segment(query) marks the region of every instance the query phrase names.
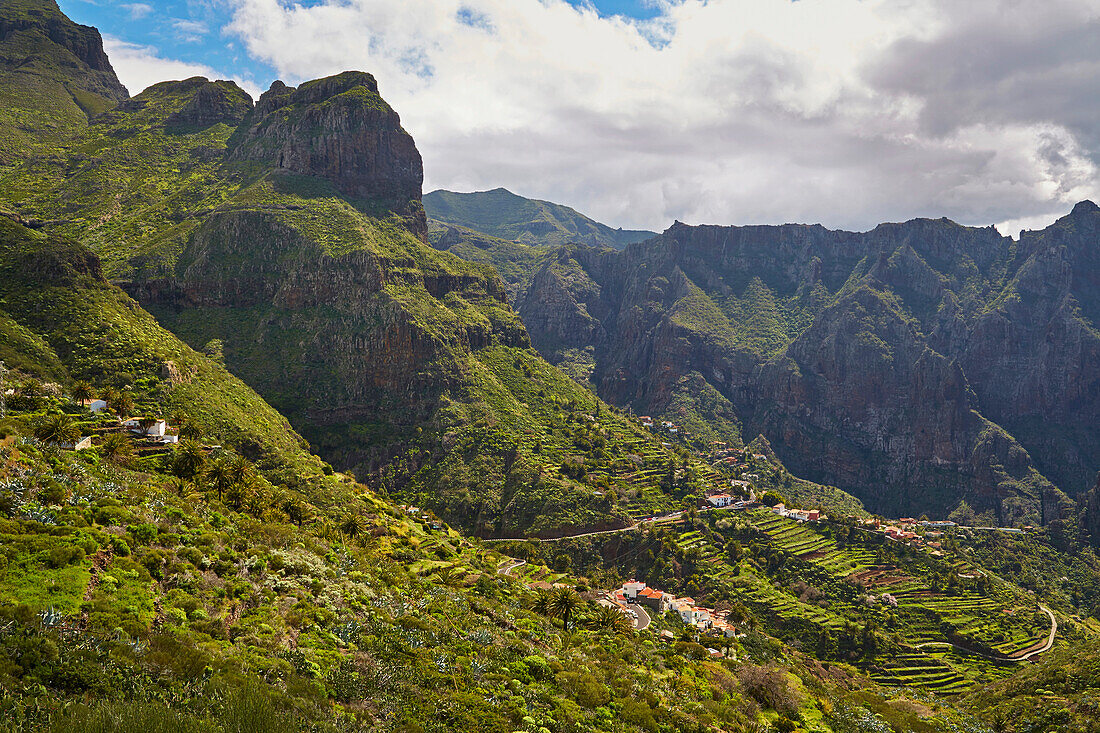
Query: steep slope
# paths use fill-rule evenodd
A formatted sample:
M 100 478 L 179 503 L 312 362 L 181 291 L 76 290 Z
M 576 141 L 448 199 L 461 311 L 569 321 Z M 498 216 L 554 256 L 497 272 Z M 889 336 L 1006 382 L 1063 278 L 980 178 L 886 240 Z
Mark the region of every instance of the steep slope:
M 85 126 L 90 118 L 128 98 L 127 91 L 118 80 L 103 49 L 100 34 L 96 29 L 75 24 L 61 13 L 54 0 L 1 0 L 0 5 L 0 138 L 0 168 L 14 164 L 26 155 L 55 153 L 58 144 Z
M 589 457 L 591 470 L 623 458 L 616 475 L 638 470 L 624 458 L 640 443 L 657 443 L 636 424 L 612 413 L 531 352 L 526 331 L 509 304 L 505 285 L 489 266 L 470 263 L 425 244 L 426 222 L 420 200 L 422 170 L 419 152 L 369 74 L 350 72 L 290 88 L 278 82 L 254 104 L 234 83 L 197 78 L 159 84 L 96 119 L 65 148 L 68 166 L 32 159 L 0 180 L 0 195 L 26 218 L 40 221 L 44 231 L 85 241 L 102 258 L 104 272 L 194 348 L 223 354 L 228 367 L 267 398 L 333 464 L 448 512 L 447 517 L 485 534 L 556 533 L 574 525 L 607 527 L 627 524 L 629 495 L 606 495 L 579 466 Z M 576 446 L 574 433 L 551 423 L 583 409 L 590 415 L 603 409 L 612 438 Z M 673 501 L 659 493 L 655 479 L 639 489 L 646 498 L 635 505 L 654 512 Z M 540 412 L 526 402 L 534 394 L 558 407 Z M 657 445 L 652 460 L 667 464 L 671 452 Z
M 570 243 L 579 243 L 595 247 L 608 247 L 619 249 L 629 244 L 650 238 L 657 233 L 641 230 L 614 229 L 591 219 L 571 208 L 558 204 L 519 196 L 503 188 L 488 191 L 468 193 L 458 193 L 442 190 L 434 191 L 424 196 L 424 205 L 429 217 L 443 223 L 465 228 L 499 238 L 533 246 L 548 245 L 557 246 Z
M 721 434 L 731 438 L 763 432 L 794 472 L 853 491 L 873 510 L 891 512 L 951 511 L 963 498 L 992 521 L 1050 521 L 1067 512 L 1066 495 L 1085 490 L 1096 471 L 1096 406 L 1100 377 L 1096 369 L 1096 207 L 1087 201 L 1046 231 L 1026 234 L 1018 244 L 991 229 L 974 229 L 937 219 L 886 225 L 865 233 L 830 231 L 818 226 L 747 227 L 675 226 L 659 237 L 617 253 L 570 246 L 542 258 L 515 303 L 539 351 L 562 366 L 586 362 L 588 378 L 608 401 L 689 423 L 724 426 Z
M 301 439 L 291 429 L 289 423 L 258 395 L 214 361 L 192 350 L 163 328 L 122 291 L 105 280 L 97 257 L 76 242 L 33 230 L 10 217 L 0 216 L 0 323 L 21 334 L 21 338 L 2 339 L 6 366 L 63 383 L 84 379 L 101 388 L 135 388 L 147 391 L 173 423 L 188 422 L 208 436 L 233 447 L 255 460 L 265 459 L 273 477 L 296 475 L 296 486 L 322 476 L 322 463 L 304 451 Z

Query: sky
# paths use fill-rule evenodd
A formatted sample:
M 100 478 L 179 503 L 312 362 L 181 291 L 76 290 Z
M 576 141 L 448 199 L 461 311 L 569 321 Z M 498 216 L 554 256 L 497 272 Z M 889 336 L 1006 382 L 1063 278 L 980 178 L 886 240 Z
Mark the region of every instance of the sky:
M 291 84 L 353 68 L 371 72 L 425 158 L 425 189 L 472 191 L 503 186 L 521 195 L 563 203 L 613 226 L 662 230 L 674 222 L 723 224 L 821 223 L 832 228 L 867 230 L 880 222 L 945 216 L 967 225 L 995 225 L 1005 234 L 1045 226 L 1083 199 L 1100 200 L 1100 1 L 1085 0 L 531 0 L 58 0 L 62 10 L 78 22 L 98 26 L 118 75 L 133 95 L 153 82 L 197 75 L 234 79 L 255 98 L 277 78 Z

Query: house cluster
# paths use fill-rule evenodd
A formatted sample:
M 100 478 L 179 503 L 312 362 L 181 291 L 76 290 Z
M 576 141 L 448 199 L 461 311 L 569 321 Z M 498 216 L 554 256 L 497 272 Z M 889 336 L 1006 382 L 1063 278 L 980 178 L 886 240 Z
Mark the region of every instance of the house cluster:
M 709 453 L 704 455 L 702 453 L 699 457 L 708 459 L 714 466 L 723 466 L 732 467 L 740 465 L 745 461 L 746 453 L 745 449 L 728 447 L 726 442 L 721 441 L 711 441 Z
M 828 518 L 817 509 L 787 509 L 784 504 L 780 503 L 773 507 L 772 512 L 780 516 L 801 522 L 815 522 Z
M 651 429 L 657 428 L 673 435 L 678 435 L 681 431 L 681 426 L 671 421 L 665 420 L 657 422 L 650 416 L 640 416 L 639 419 L 643 427 Z
M 643 606 L 661 614 L 672 611 L 677 614 L 686 625 L 692 626 L 701 631 L 732 637 L 737 635 L 737 629 L 716 614 L 714 610 L 697 605 L 694 599 L 687 597 L 677 597 L 654 588 L 649 588 L 644 582 L 631 580 L 609 595 L 608 602 L 629 614 L 629 603 Z
M 943 530 L 958 526 L 955 522 L 944 520 L 919 520 L 909 517 L 905 517 L 888 524 L 876 519 L 870 519 L 863 522 L 864 526 L 870 530 L 880 532 L 891 540 L 919 546 L 926 546 L 932 549 L 934 554 L 938 554 L 942 544 L 938 541 L 943 535 Z

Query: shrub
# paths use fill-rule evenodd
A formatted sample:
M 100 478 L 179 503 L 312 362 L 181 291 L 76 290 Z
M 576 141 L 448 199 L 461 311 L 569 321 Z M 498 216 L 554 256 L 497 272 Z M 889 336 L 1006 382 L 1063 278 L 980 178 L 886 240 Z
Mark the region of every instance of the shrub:
M 61 546 L 50 549 L 47 564 L 51 568 L 60 568 L 68 566 L 72 564 L 82 562 L 85 558 L 85 552 L 81 547 L 75 546 Z
M 149 523 L 141 523 L 143 524 L 130 525 L 129 532 L 137 544 L 147 545 L 151 543 L 156 539 L 158 532 L 157 528 L 153 525 Z

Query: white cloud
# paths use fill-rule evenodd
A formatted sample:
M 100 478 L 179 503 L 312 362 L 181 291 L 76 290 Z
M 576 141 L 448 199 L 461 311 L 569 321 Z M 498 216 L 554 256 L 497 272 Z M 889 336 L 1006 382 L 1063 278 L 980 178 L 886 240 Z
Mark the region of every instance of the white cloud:
M 205 23 L 192 19 L 172 19 L 172 25 L 177 33 L 177 39 L 185 42 L 194 43 L 201 42 L 205 36 L 209 33 L 209 29 Z
M 105 48 L 117 75 L 133 96 L 154 84 L 168 80 L 181 80 L 197 76 L 201 76 L 211 79 L 228 78 L 206 65 L 161 57 L 156 48 L 127 42 L 106 34 L 103 38 Z M 258 86 L 251 79 L 243 78 L 232 79 L 255 99 L 260 92 Z
M 125 3 L 120 6 L 128 11 L 132 20 L 137 20 L 143 18 L 153 12 L 154 8 L 150 5 L 146 3 Z
M 1090 41 L 1100 27 L 1100 13 L 1092 0 L 1051 0 L 1038 10 L 1026 3 L 989 0 L 799 0 L 658 0 L 663 14 L 645 23 L 607 16 L 557 0 L 326 0 L 308 5 L 288 0 L 231 0 L 235 15 L 227 31 L 291 83 L 353 67 L 373 72 L 425 156 L 426 188 L 483 189 L 503 185 L 521 194 L 565 203 L 614 225 L 662 228 L 673 220 L 721 223 L 820 221 L 831 226 L 867 228 L 879 221 L 944 215 L 975 224 L 1052 216 L 1079 199 L 1100 193 L 1100 50 Z

